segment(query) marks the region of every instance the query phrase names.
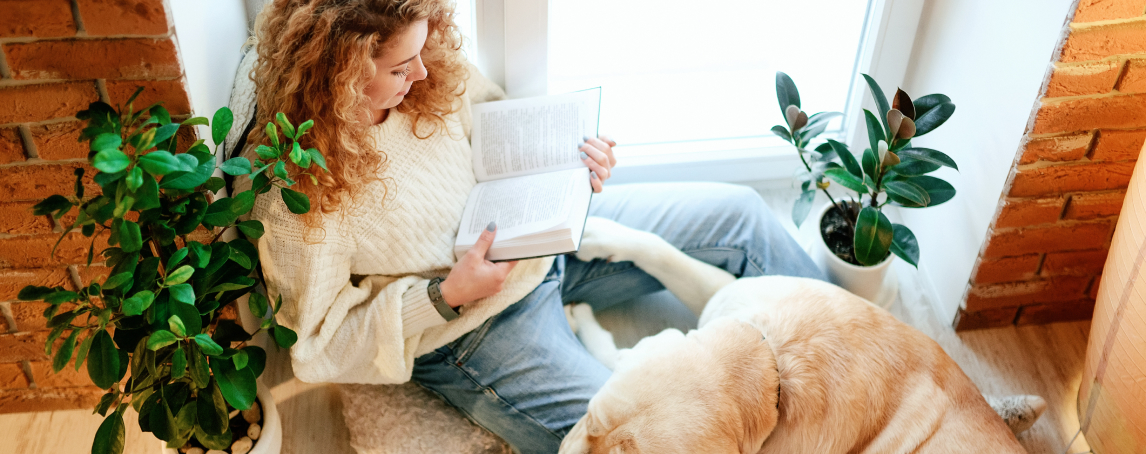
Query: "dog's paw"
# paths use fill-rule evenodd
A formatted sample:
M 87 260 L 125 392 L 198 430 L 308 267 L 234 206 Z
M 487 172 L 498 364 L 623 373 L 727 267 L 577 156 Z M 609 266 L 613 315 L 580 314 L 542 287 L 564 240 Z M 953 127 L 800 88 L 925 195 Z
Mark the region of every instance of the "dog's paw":
M 1006 397 L 984 396 L 988 403 L 1002 418 L 1007 425 L 1016 436 L 1030 428 L 1038 419 L 1047 407 L 1045 400 L 1039 396 L 1029 395 L 1015 395 Z
M 594 259 L 602 259 L 615 262 L 626 261 L 637 261 L 641 256 L 642 251 L 646 251 L 660 238 L 651 233 L 638 230 L 628 227 L 608 219 L 592 216 L 587 219 L 585 228 L 579 248 L 575 255 L 581 261 L 590 261 Z

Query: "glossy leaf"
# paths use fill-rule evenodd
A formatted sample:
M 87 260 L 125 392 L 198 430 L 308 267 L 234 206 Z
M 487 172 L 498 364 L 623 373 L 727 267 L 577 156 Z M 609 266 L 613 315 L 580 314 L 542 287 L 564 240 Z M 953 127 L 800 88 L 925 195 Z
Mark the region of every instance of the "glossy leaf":
M 149 350 L 157 350 L 166 346 L 173 344 L 179 340 L 174 333 L 166 330 L 157 330 L 148 337 L 146 345 Z
M 930 202 L 930 197 L 926 190 L 908 181 L 884 181 L 882 187 L 890 194 L 910 201 L 921 206 L 928 206 Z
M 283 133 L 288 137 L 292 138 L 292 139 L 296 137 L 296 132 L 294 127 L 287 118 L 283 112 L 279 112 L 275 114 L 275 119 L 279 127 L 283 128 Z
M 295 214 L 304 214 L 310 211 L 311 206 L 309 200 L 305 194 L 286 188 L 282 188 L 281 191 L 282 198 L 288 208 L 288 210 Z
M 223 353 L 223 348 L 216 343 L 206 334 L 200 334 L 195 335 L 194 339 L 196 343 L 203 352 L 205 354 L 211 356 L 215 356 Z
M 105 330 L 99 330 L 94 337 L 88 357 L 87 368 L 89 376 L 95 385 L 101 389 L 108 389 L 118 380 L 120 369 L 120 356 L 110 335 Z
M 312 162 L 316 164 L 325 171 L 329 171 L 326 164 L 324 156 L 316 148 L 310 148 L 306 150 L 309 155 Z
M 297 342 L 297 334 L 292 330 L 281 325 L 277 325 L 271 328 L 271 333 L 277 344 L 284 349 L 289 348 Z
M 256 386 L 255 377 L 252 370 L 248 368 L 236 369 L 232 361 L 222 360 L 212 360 L 210 364 L 213 375 L 225 400 L 234 408 L 242 410 L 249 409 L 256 398 Z
M 124 300 L 122 304 L 122 310 L 125 315 L 132 316 L 141 315 L 145 310 L 149 308 L 154 301 L 155 295 L 151 290 L 141 290 L 131 297 Z
M 786 110 L 789 105 L 794 105 L 797 107 L 801 107 L 800 97 L 794 81 L 785 73 L 781 72 L 777 72 L 775 81 L 777 98 L 778 99 L 781 115 L 785 115 Z
M 171 174 L 164 178 L 160 185 L 161 188 L 166 189 L 191 190 L 205 183 L 211 177 L 215 167 L 214 162 L 208 162 L 200 165 L 190 172 L 176 172 Z
M 169 152 L 162 150 L 156 150 L 139 157 L 139 166 L 152 175 L 163 176 L 173 172 L 194 170 L 188 166 Z
M 862 194 L 868 192 L 862 180 L 853 175 L 845 169 L 840 168 L 826 170 L 824 173 L 825 177 L 847 188 Z
M 239 230 L 247 237 L 253 239 L 259 239 L 264 233 L 264 226 L 259 220 L 251 220 L 249 221 L 240 222 L 238 225 Z
M 186 375 L 187 371 L 187 362 L 185 350 L 181 348 L 176 349 L 172 357 L 171 377 L 175 379 L 179 379 Z
M 205 126 L 209 124 L 209 120 L 205 117 L 194 117 L 182 122 L 182 125 L 187 126 L 192 126 L 203 125 Z
M 106 417 L 97 430 L 92 447 L 92 454 L 122 454 L 124 448 L 125 438 L 125 425 L 123 419 L 122 413 L 117 411 Z
M 228 413 L 225 405 L 225 401 L 216 382 L 212 380 L 209 385 L 202 389 L 196 402 L 198 423 L 205 432 L 212 434 L 222 434 L 228 426 Z
M 916 118 L 919 118 L 932 109 L 941 104 L 953 102 L 948 96 L 941 94 L 930 94 L 914 100 L 913 104 L 916 110 Z
M 924 189 L 928 194 L 930 200 L 928 206 L 937 206 L 950 200 L 956 194 L 956 190 L 948 183 L 941 179 L 929 176 L 918 176 L 904 179 Z M 912 208 L 917 208 L 924 207 L 907 199 L 901 198 L 896 196 L 892 196 L 892 200 L 905 207 Z
M 207 386 L 210 379 L 210 375 L 207 358 L 199 350 L 195 345 L 190 345 L 188 349 L 189 354 L 188 358 L 189 374 L 196 387 L 203 388 Z
M 233 364 L 236 370 L 240 370 L 244 369 L 248 364 L 249 359 L 247 353 L 241 350 L 234 354 L 231 358 Z
M 839 157 L 846 170 L 857 178 L 862 178 L 863 174 L 863 170 L 860 165 L 845 144 L 831 139 L 828 139 L 827 143 L 829 144 Z
M 173 301 L 185 304 L 194 305 L 195 293 L 190 284 L 182 283 L 168 287 L 168 289 L 170 296 Z
M 185 337 L 187 334 L 187 330 L 178 315 L 171 315 L 168 319 L 168 326 L 171 332 L 177 336 L 181 337 Z
M 278 135 L 278 130 L 272 122 L 268 122 L 266 126 L 266 134 L 268 138 L 274 147 L 278 147 L 280 144 L 280 139 Z M 274 156 L 278 156 L 277 152 Z
M 887 127 L 886 121 L 887 113 L 891 108 L 881 88 L 875 80 L 867 74 L 862 74 L 874 99 L 878 108 L 878 118 L 885 128 Z M 873 150 L 876 148 L 873 144 Z
M 913 266 L 918 268 L 919 250 L 918 243 L 912 231 L 903 225 L 897 224 L 893 224 L 893 241 L 890 247 L 891 252 Z
M 52 365 L 54 373 L 59 373 L 70 361 L 73 355 L 75 348 L 75 343 L 78 336 L 83 330 L 77 329 L 73 329 L 70 335 L 65 340 L 55 354 Z
M 143 173 L 141 167 L 133 167 L 128 173 L 125 181 L 126 181 L 129 190 L 133 192 L 139 189 L 143 184 Z
M 168 274 L 164 282 L 164 286 L 172 286 L 184 283 L 185 282 L 190 279 L 194 272 L 194 268 L 189 265 L 184 265 Z
M 130 163 L 130 158 L 119 150 L 114 149 L 102 150 L 94 156 L 91 162 L 94 167 L 102 172 L 113 173 L 121 171 L 127 168 Z
M 90 350 L 95 335 L 88 335 L 76 350 L 75 370 L 79 371 L 86 359 Z
M 792 142 L 792 137 L 786 128 L 780 125 L 776 125 L 771 128 L 772 132 L 779 137 L 790 143 Z
M 874 266 L 886 258 L 893 238 L 893 229 L 890 221 L 883 213 L 876 209 L 869 206 L 862 209 L 856 221 L 856 229 L 854 239 L 855 258 L 864 266 Z
M 202 322 L 202 318 L 197 307 L 189 304 L 172 304 L 167 306 L 171 315 L 178 315 L 184 326 L 186 336 L 192 336 L 201 332 L 203 328 Z
M 816 190 L 804 190 L 793 206 L 792 217 L 794 223 L 798 228 L 809 214 L 816 195 Z M 265 306 L 264 311 L 258 313 L 265 313 Z M 253 298 L 255 294 L 251 294 L 252 298 Z
M 865 109 L 864 112 L 870 146 L 872 150 L 879 150 L 879 141 L 885 141 L 885 135 L 879 119 L 871 112 Z
M 932 131 L 940 126 L 949 119 L 955 110 L 955 104 L 948 102 L 938 105 L 921 115 L 916 121 L 916 130 L 915 137 L 922 136 Z
M 865 179 L 877 175 L 878 170 L 878 160 L 874 152 L 870 148 L 865 150 L 862 156 L 862 164 L 861 164 L 864 174 Z
M 92 151 L 117 150 L 122 144 L 122 139 L 120 135 L 115 133 L 101 133 L 91 140 L 90 145 L 90 150 Z
M 233 124 L 233 113 L 228 107 L 224 106 L 217 110 L 214 115 L 211 123 L 212 139 L 216 145 L 222 145 Z
M 302 137 L 314 124 L 314 120 L 307 120 L 298 126 L 296 133 L 296 137 Z
M 244 157 L 235 157 L 224 162 L 219 168 L 225 173 L 233 176 L 244 175 L 251 173 L 252 169 L 250 161 Z

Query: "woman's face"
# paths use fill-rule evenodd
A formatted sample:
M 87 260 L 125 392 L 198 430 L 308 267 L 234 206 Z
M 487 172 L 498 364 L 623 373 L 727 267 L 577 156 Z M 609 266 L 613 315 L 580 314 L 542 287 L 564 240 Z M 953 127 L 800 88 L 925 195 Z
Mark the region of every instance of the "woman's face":
M 375 67 L 375 75 L 365 88 L 365 93 L 370 99 L 370 109 L 376 121 L 381 121 L 383 111 L 399 105 L 409 91 L 413 82 L 425 79 L 428 73 L 419 56 L 427 38 L 428 28 L 427 20 L 415 22 L 383 44 L 383 51 L 381 56 L 372 60 Z

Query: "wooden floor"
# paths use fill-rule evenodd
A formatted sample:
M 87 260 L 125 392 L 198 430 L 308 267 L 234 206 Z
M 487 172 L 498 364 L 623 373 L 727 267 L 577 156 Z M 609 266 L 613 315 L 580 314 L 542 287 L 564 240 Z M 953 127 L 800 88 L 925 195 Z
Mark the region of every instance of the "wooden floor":
M 1081 436 L 1067 449 L 1067 443 L 1078 429 L 1076 401 L 1090 322 L 1079 322 L 956 333 L 950 328 L 950 322 L 937 319 L 912 267 L 897 261 L 896 270 L 900 278 L 900 298 L 891 309 L 895 315 L 936 340 L 985 394 L 1036 394 L 1044 397 L 1049 405 L 1047 413 L 1018 439 L 1030 453 L 1081 453 L 1089 450 Z M 300 382 L 291 376 L 288 362 L 272 348 L 268 350 L 268 368 L 261 379 L 271 388 L 282 416 L 284 433 L 283 453 L 352 454 L 336 388 L 332 385 L 313 385 Z M 0 454 L 46 454 L 87 453 L 101 418 L 85 410 L 0 415 Z M 672 307 L 663 296 L 599 314 L 603 326 L 613 330 L 619 345 L 632 344 L 642 333 L 625 329 L 618 320 L 638 318 L 648 320 L 646 331 L 672 326 L 686 328 L 690 322 L 683 307 Z M 139 431 L 134 412 L 129 409 L 126 453 L 158 453 L 160 441 Z M 781 208 L 775 211 L 786 214 L 790 195 L 765 195 L 770 205 Z

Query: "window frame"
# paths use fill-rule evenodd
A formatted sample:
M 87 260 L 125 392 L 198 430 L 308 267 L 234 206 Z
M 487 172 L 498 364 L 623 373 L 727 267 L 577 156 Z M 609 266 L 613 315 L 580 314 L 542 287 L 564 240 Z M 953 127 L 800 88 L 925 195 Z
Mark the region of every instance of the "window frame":
M 668 181 L 775 182 L 792 179 L 802 166 L 800 159 L 790 145 L 777 138 L 773 141 L 765 138 L 750 144 L 743 139 L 731 138 L 712 141 L 683 142 L 642 146 L 676 148 L 672 154 L 641 153 L 620 159 L 610 181 L 618 183 Z M 546 94 L 548 77 L 548 0 L 470 0 L 474 12 L 477 55 L 477 65 L 488 78 L 505 87 L 508 97 L 519 98 Z M 861 121 L 863 108 L 875 108 L 860 73 L 870 74 L 885 90 L 903 85 L 923 7 L 924 0 L 870 0 L 856 60 L 855 75 L 850 85 L 841 135 L 854 150 L 866 148 L 866 131 Z

